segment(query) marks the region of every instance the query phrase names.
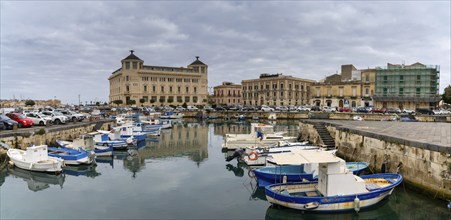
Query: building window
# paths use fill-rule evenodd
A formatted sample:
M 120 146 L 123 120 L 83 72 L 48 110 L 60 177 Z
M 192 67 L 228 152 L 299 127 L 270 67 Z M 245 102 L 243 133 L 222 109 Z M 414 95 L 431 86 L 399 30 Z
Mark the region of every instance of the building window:
M 152 86 L 152 91 L 155 92 L 156 92 L 156 86 Z
M 165 102 L 165 96 L 160 96 L 159 102 L 160 101 L 161 103 Z
M 173 92 L 172 87 L 171 85 L 169 88 L 169 92 L 173 93 L 171 92 Z
M 280 85 L 280 89 L 283 89 L 284 88 L 284 84 L 282 82 Z
M 284 92 L 282 90 L 280 93 L 280 97 L 283 97 L 284 96 Z
M 190 102 L 190 96 L 185 96 L 185 101 L 186 103 Z
M 399 88 L 399 94 L 402 95 L 403 95 L 403 88 Z
M 125 79 L 127 81 L 129 81 L 129 76 L 126 76 Z
M 181 88 L 182 87 L 178 86 L 178 93 L 181 93 Z
M 142 99 L 144 99 L 144 102 L 148 102 L 148 96 L 143 96 Z
M 386 81 L 387 80 L 387 76 L 383 76 L 383 80 Z
M 420 94 L 421 90 L 420 88 L 416 88 L 416 94 Z
M 320 87 L 316 87 L 316 97 L 320 97 Z
M 365 88 L 365 94 L 368 95 L 369 93 L 369 88 Z
M 194 93 L 197 93 L 197 87 L 194 87 Z
M 144 85 L 144 92 L 147 92 L 147 85 Z
M 137 62 L 133 62 L 133 69 L 137 69 L 138 67 L 138 63 Z
M 387 88 L 383 88 L 383 95 L 387 95 L 387 90 L 388 92 Z
M 130 69 L 130 63 L 128 62 L 125 63 L 126 69 Z
M 205 67 L 201 67 L 201 73 L 205 73 Z
M 189 93 L 189 87 L 186 87 L 186 93 Z
M 365 75 L 365 81 L 368 82 L 369 82 L 369 75 Z
M 352 88 L 352 96 L 355 97 L 356 97 L 356 88 L 354 85 Z
M 168 82 L 173 82 L 173 78 L 168 78 Z
M 181 103 L 182 101 L 183 103 L 182 97 L 183 96 L 177 96 L 177 102 Z
M 129 92 L 130 90 L 129 91 L 129 86 L 127 84 L 126 89 L 126 91 Z
M 339 90 L 339 96 L 342 97 L 344 96 L 343 91 L 343 87 L 340 87 Z
M 421 75 L 417 75 L 417 80 L 421 80 Z
M 161 86 L 161 92 L 164 92 L 164 86 Z

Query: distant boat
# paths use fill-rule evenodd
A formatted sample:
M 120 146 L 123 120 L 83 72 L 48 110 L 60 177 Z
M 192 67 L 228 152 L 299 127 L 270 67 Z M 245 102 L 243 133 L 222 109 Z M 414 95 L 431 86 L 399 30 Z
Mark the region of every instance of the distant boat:
M 63 159 L 66 165 L 73 165 L 90 164 L 94 162 L 95 160 L 95 153 L 92 151 L 87 152 L 87 151 L 81 149 L 77 150 L 68 148 L 61 147 L 61 148 L 52 147 L 48 147 L 48 155 L 52 157 L 55 157 Z
M 7 154 L 10 159 L 14 165 L 22 169 L 33 171 L 48 172 L 56 172 L 58 173 L 62 171 L 62 167 L 64 163 L 64 160 L 59 158 L 48 156 L 48 149 L 47 145 L 41 145 L 37 146 L 33 146 L 29 147 L 25 150 L 15 149 L 8 149 Z
M 322 212 L 328 212 L 354 210 L 358 212 L 361 208 L 365 208 L 376 204 L 391 194 L 396 186 L 402 182 L 402 175 L 390 173 L 375 174 L 363 176 L 356 176 L 346 168 L 345 160 L 323 151 L 297 151 L 285 155 L 279 154 L 273 156 L 273 160 L 279 165 L 283 166 L 297 161 L 299 164 L 319 164 L 318 169 L 318 181 L 294 182 L 281 183 L 265 186 L 265 192 L 268 202 L 294 209 Z
M 169 111 L 170 112 L 165 112 L 164 114 L 159 116 L 161 120 L 162 119 L 179 119 L 184 117 L 184 114 L 182 113 L 176 113 Z
M 83 135 L 79 138 L 76 138 L 72 141 L 56 140 L 56 143 L 61 147 L 63 147 L 78 150 L 80 149 L 86 151 L 94 151 L 95 155 L 98 156 L 110 156 L 112 155 L 113 147 L 111 146 L 103 146 L 95 145 L 94 138 L 90 135 Z

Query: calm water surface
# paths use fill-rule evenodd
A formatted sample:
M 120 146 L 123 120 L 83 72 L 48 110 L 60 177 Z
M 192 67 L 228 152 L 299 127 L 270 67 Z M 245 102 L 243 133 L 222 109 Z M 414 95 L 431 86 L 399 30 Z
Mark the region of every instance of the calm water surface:
M 247 133 L 250 129 L 250 123 L 186 121 L 177 123 L 173 129 L 164 131 L 161 137 L 154 139 L 147 139 L 144 147 L 132 151 L 115 153 L 114 157 L 99 159 L 97 166 L 68 167 L 62 175 L 57 176 L 49 174 L 34 173 L 16 168 L 0 171 L 0 219 L 7 219 L 220 219 L 451 219 L 451 213 L 446 207 L 446 202 L 431 199 L 406 189 L 401 185 L 396 188 L 392 196 L 376 207 L 356 213 L 324 214 L 309 213 L 278 207 L 272 207 L 265 199 L 264 190 L 256 188 L 256 181 L 249 177 L 249 169 L 239 164 L 235 160 L 229 163 L 225 162 L 225 154 L 220 151 L 224 133 Z M 292 135 L 296 135 L 296 122 L 278 121 L 275 129 L 279 131 L 285 130 Z

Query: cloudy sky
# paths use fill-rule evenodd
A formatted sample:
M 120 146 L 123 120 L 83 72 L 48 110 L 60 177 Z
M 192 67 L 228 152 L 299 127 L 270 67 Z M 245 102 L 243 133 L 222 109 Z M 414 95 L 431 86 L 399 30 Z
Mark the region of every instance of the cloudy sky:
M 421 2 L 393 1 L 357 2 L 271 1 L 267 2 L 197 1 L 70 1 L 5 1 L 0 2 L 1 12 L 1 78 L 0 99 L 52 99 L 56 97 L 66 103 L 78 103 L 79 94 L 83 103 L 93 101 L 107 101 L 109 92 L 108 76 L 120 66 L 120 61 L 128 55 L 131 48 L 143 60 L 145 65 L 176 66 L 186 66 L 198 57 L 209 66 L 209 86 L 215 86 L 224 81 L 239 83 L 244 79 L 255 79 L 262 73 L 280 73 L 308 79 L 319 80 L 340 70 L 341 64 L 353 64 L 358 68 L 384 66 L 388 63 L 421 63 L 441 66 L 440 92 L 450 83 L 450 46 L 451 32 L 450 1 Z

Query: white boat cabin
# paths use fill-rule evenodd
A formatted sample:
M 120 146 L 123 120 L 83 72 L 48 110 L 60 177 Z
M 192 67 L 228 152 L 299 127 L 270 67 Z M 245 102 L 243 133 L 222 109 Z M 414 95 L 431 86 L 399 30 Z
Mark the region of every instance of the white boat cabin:
M 289 153 L 284 153 L 273 155 L 273 161 L 278 165 L 299 165 L 304 164 L 304 170 L 308 173 L 313 173 L 315 168 L 318 169 L 318 183 L 317 190 L 324 196 L 333 196 L 355 194 L 368 192 L 365 181 L 359 177 L 354 175 L 351 171 L 346 168 L 346 162 L 342 159 L 334 155 L 324 151 L 309 151 L 295 150 Z
M 30 163 L 36 163 L 40 161 L 43 161 L 48 160 L 48 149 L 47 145 L 41 145 L 37 146 L 31 146 L 27 148 L 23 156 L 24 161 Z

